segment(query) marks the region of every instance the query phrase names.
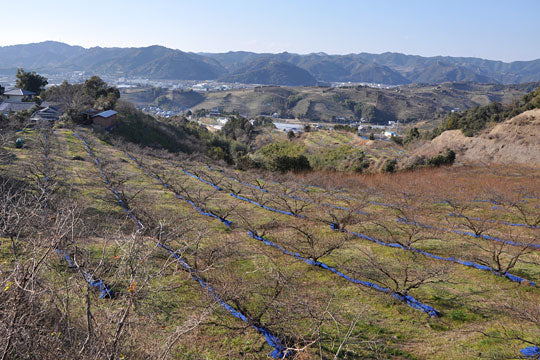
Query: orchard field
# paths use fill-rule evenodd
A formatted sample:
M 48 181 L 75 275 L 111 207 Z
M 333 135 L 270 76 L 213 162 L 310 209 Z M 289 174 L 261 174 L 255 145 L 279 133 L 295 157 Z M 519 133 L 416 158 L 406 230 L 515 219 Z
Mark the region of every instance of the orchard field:
M 515 167 L 456 166 L 386 174 L 361 174 L 330 172 L 277 173 L 236 170 L 180 156 L 119 143 L 107 144 L 86 129 L 36 129 L 3 135 L 1 155 L 0 333 L 2 358 L 76 359 L 259 359 L 270 358 L 313 359 L 523 359 L 520 349 L 540 344 L 540 169 Z M 15 148 L 16 137 L 24 140 L 23 148 Z

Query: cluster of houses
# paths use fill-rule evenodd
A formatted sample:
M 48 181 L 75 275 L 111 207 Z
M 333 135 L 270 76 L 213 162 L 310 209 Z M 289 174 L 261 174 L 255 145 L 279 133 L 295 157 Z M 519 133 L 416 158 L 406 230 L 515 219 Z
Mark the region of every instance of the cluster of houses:
M 45 101 L 39 104 L 31 100 L 36 95 L 34 92 L 21 89 L 14 89 L 4 92 L 0 101 L 0 114 L 7 116 L 12 113 L 36 109 L 29 119 L 37 125 L 51 125 L 58 120 L 64 111 L 62 104 L 50 103 Z M 114 126 L 116 122 L 117 112 L 113 110 L 99 111 L 93 109 L 89 109 L 80 114 L 85 117 L 88 122 L 100 128 L 107 130 L 111 130 Z

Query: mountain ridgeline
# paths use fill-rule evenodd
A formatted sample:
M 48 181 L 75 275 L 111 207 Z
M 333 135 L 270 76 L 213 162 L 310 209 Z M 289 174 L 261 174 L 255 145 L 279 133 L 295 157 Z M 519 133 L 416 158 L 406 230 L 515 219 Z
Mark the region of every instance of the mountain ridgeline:
M 51 74 L 73 71 L 84 71 L 97 74 L 176 80 L 214 80 L 269 85 L 310 86 L 332 82 L 363 82 L 396 85 L 420 83 L 465 82 L 513 84 L 540 81 L 540 59 L 528 61 L 504 62 L 477 58 L 440 56 L 426 57 L 396 53 L 371 54 L 367 53 L 340 55 L 329 55 L 321 52 L 303 55 L 284 52 L 278 54 L 245 52 L 209 53 L 190 53 L 155 45 L 141 48 L 85 48 L 52 41 L 39 43 L 0 47 L 0 73 L 11 74 L 18 67 Z

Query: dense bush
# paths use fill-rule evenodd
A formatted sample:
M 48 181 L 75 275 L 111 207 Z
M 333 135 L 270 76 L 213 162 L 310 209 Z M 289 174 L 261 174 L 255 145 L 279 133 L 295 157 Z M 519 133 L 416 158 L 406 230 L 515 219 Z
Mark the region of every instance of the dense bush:
M 449 165 L 454 163 L 456 156 L 455 152 L 451 149 L 447 149 L 445 154 L 439 154 L 427 160 L 427 165 L 429 166 L 433 166 L 437 167 L 443 165 Z
M 398 162 L 394 159 L 388 159 L 383 166 L 382 171 L 384 172 L 391 173 L 395 172 L 397 163 Z
M 297 95 L 290 95 L 287 99 L 285 103 L 285 108 L 287 109 L 291 109 L 304 97 L 300 94 L 295 94 Z
M 224 136 L 230 139 L 245 142 L 249 142 L 253 134 L 254 128 L 248 119 L 240 116 L 233 116 L 223 127 L 221 131 Z
M 334 130 L 341 131 L 346 131 L 354 133 L 358 132 L 357 131 L 357 127 L 348 125 L 346 125 L 338 124 L 334 126 Z
M 405 144 L 411 143 L 421 138 L 421 135 L 417 127 L 412 127 L 414 128 L 409 128 L 405 137 L 404 142 Z
M 435 156 L 430 158 L 426 158 L 425 156 L 417 156 L 412 158 L 404 167 L 407 170 L 413 170 L 417 168 L 424 167 L 438 167 L 444 165 L 450 165 L 454 163 L 456 158 L 456 155 L 454 151 L 450 149 L 446 149 L 446 152 L 443 154 L 439 154 Z
M 311 165 L 310 167 L 309 161 L 305 155 L 289 156 L 285 155 L 281 155 L 272 159 L 270 163 L 269 169 L 275 171 L 285 172 L 290 171 L 302 171 L 311 170 Z
M 323 149 L 320 153 L 311 155 L 309 158 L 311 166 L 315 169 L 320 170 L 354 171 L 360 172 L 369 166 L 369 161 L 366 159 L 365 152 L 361 149 L 352 145 L 343 145 L 339 147 L 328 149 Z
M 270 170 L 286 172 L 287 171 L 297 171 L 310 170 L 311 166 L 308 159 L 305 154 L 306 150 L 304 146 L 291 142 L 282 142 L 280 143 L 272 143 L 260 149 L 259 153 L 262 157 L 263 166 Z

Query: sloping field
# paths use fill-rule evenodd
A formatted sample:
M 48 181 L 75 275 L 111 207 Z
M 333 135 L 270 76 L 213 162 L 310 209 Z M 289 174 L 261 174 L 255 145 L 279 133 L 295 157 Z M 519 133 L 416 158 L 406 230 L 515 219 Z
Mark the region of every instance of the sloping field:
M 389 175 L 367 175 L 315 172 L 300 175 L 242 172 L 191 161 L 165 153 L 149 153 L 135 147 L 112 146 L 101 141 L 85 129 L 36 130 L 11 136 L 25 139 L 25 147 L 16 150 L 9 140 L 3 150 L 3 231 L 1 246 L 1 298 L 1 337 L 9 340 L 3 351 L 13 358 L 25 352 L 45 354 L 44 358 L 79 358 L 160 359 L 263 359 L 267 357 L 301 359 L 520 359 L 520 349 L 539 343 L 540 293 L 540 170 L 527 168 L 467 167 L 441 168 Z M 20 209 L 28 220 L 21 223 L 10 209 Z M 317 146 L 328 139 L 308 136 Z M 21 191 L 33 200 L 25 203 Z

